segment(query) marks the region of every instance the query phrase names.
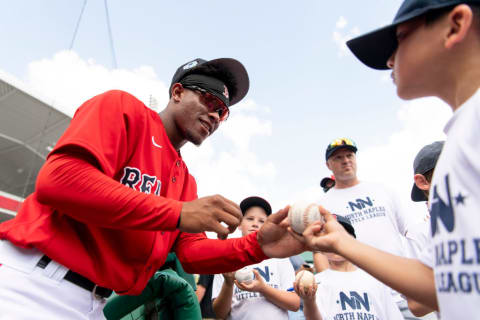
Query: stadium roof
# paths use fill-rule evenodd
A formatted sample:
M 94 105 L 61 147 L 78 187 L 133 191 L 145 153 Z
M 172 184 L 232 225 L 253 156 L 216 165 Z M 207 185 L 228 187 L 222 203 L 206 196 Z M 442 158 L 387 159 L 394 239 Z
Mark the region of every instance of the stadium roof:
M 0 70 L 0 191 L 19 197 L 24 198 L 33 192 L 37 174 L 47 155 L 66 128 L 71 118 L 53 107 L 53 102 L 49 103 L 17 80 Z

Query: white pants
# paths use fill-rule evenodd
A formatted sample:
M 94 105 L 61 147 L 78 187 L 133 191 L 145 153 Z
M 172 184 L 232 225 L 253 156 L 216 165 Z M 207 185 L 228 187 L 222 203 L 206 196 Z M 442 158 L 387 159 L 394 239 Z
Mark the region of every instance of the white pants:
M 70 282 L 63 279 L 68 269 L 52 260 L 44 269 L 36 266 L 43 254 L 35 249 L 24 249 L 14 246 L 8 241 L 0 240 L 0 286 L 0 319 L 16 320 L 47 319 L 77 320 L 104 319 L 103 310 L 106 300 L 97 298 L 90 292 Z

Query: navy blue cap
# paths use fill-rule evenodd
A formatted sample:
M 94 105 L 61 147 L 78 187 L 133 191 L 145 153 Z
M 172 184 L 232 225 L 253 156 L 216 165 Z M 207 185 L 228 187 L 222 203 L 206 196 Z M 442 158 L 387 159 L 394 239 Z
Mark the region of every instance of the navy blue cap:
M 421 16 L 430 11 L 464 3 L 469 4 L 480 4 L 480 0 L 405 0 L 401 5 L 392 23 L 388 25 L 347 41 L 347 46 L 360 61 L 373 69 L 384 70 L 388 69 L 387 62 L 396 49 L 398 44 L 396 36 L 396 27 L 402 23 Z
M 268 216 L 272 213 L 272 209 L 270 204 L 264 199 L 260 197 L 254 196 L 244 199 L 240 204 L 240 206 L 243 216 L 247 210 L 255 206 L 263 208 Z
M 414 170 L 414 174 L 424 174 L 431 170 L 435 168 L 437 162 L 443 148 L 444 141 L 437 141 L 433 143 L 425 146 L 416 154 L 413 165 Z M 417 187 L 414 182 L 411 193 L 411 199 L 416 202 L 424 201 L 428 200 L 423 191 Z
M 336 150 L 344 148 L 352 151 L 355 153 L 357 152 L 357 148 L 356 143 L 352 140 L 348 138 L 337 138 L 332 141 L 327 147 L 325 155 L 327 161 L 329 159 Z

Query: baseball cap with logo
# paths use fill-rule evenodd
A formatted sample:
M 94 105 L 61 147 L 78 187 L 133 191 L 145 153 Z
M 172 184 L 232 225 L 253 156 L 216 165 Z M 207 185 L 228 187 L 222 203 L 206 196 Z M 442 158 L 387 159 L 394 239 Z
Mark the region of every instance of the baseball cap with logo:
M 464 3 L 469 4 L 480 4 L 480 0 L 404 0 L 396 14 L 392 23 L 388 25 L 347 41 L 347 46 L 362 63 L 374 69 L 383 70 L 389 69 L 387 66 L 387 62 L 396 49 L 398 44 L 396 34 L 396 28 L 399 24 L 421 16 L 430 11 Z
M 327 147 L 325 157 L 326 155 L 326 160 L 328 160 L 336 150 L 343 148 L 349 149 L 350 150 L 356 153 L 357 152 L 357 148 L 356 143 L 352 140 L 348 138 L 337 138 L 330 142 L 328 146 Z
M 413 166 L 414 170 L 414 174 L 424 174 L 431 170 L 435 168 L 437 162 L 442 150 L 445 141 L 437 141 L 433 143 L 425 146 L 419 151 L 414 160 Z M 428 200 L 423 191 L 417 187 L 414 182 L 411 193 L 411 199 L 416 202 L 424 201 Z
M 198 58 L 184 64 L 179 67 L 173 76 L 170 87 L 170 97 L 172 87 L 175 83 L 179 83 L 198 86 L 212 94 L 224 102 L 227 107 L 235 104 L 244 98 L 248 91 L 249 87 L 249 79 L 248 74 L 244 66 L 237 60 L 230 58 L 221 58 L 208 61 L 200 58 Z
M 329 177 L 325 177 L 321 180 L 320 185 L 323 189 L 324 192 L 328 192 L 331 188 L 335 186 L 335 177 L 336 176 L 332 175 Z
M 269 203 L 264 199 L 260 197 L 254 196 L 252 196 L 245 199 L 240 203 L 240 207 L 243 215 L 244 215 L 246 211 L 252 207 L 256 207 L 255 206 L 263 208 L 268 216 L 272 213 L 272 209 Z

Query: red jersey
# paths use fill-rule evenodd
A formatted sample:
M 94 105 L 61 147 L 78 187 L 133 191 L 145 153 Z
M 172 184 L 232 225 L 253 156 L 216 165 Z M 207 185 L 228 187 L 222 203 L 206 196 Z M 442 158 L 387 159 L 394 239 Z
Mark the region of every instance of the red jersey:
M 169 251 L 174 250 L 186 271 L 193 273 L 218 273 L 236 270 L 246 265 L 256 263 L 266 258 L 256 239 L 256 233 L 239 239 L 219 240 L 207 239 L 204 233 L 194 234 L 183 233 L 176 229 L 183 201 L 190 201 L 197 198 L 196 182 L 189 172 L 179 153 L 171 144 L 159 115 L 130 94 L 120 91 L 110 91 L 86 101 L 77 111 L 71 123 L 50 154 L 38 177 L 36 191 L 27 198 L 15 218 L 0 224 L 0 238 L 8 240 L 20 247 L 35 247 L 54 260 L 89 279 L 98 285 L 112 289 L 121 294 L 135 295 L 140 293 L 156 270 L 162 266 Z

